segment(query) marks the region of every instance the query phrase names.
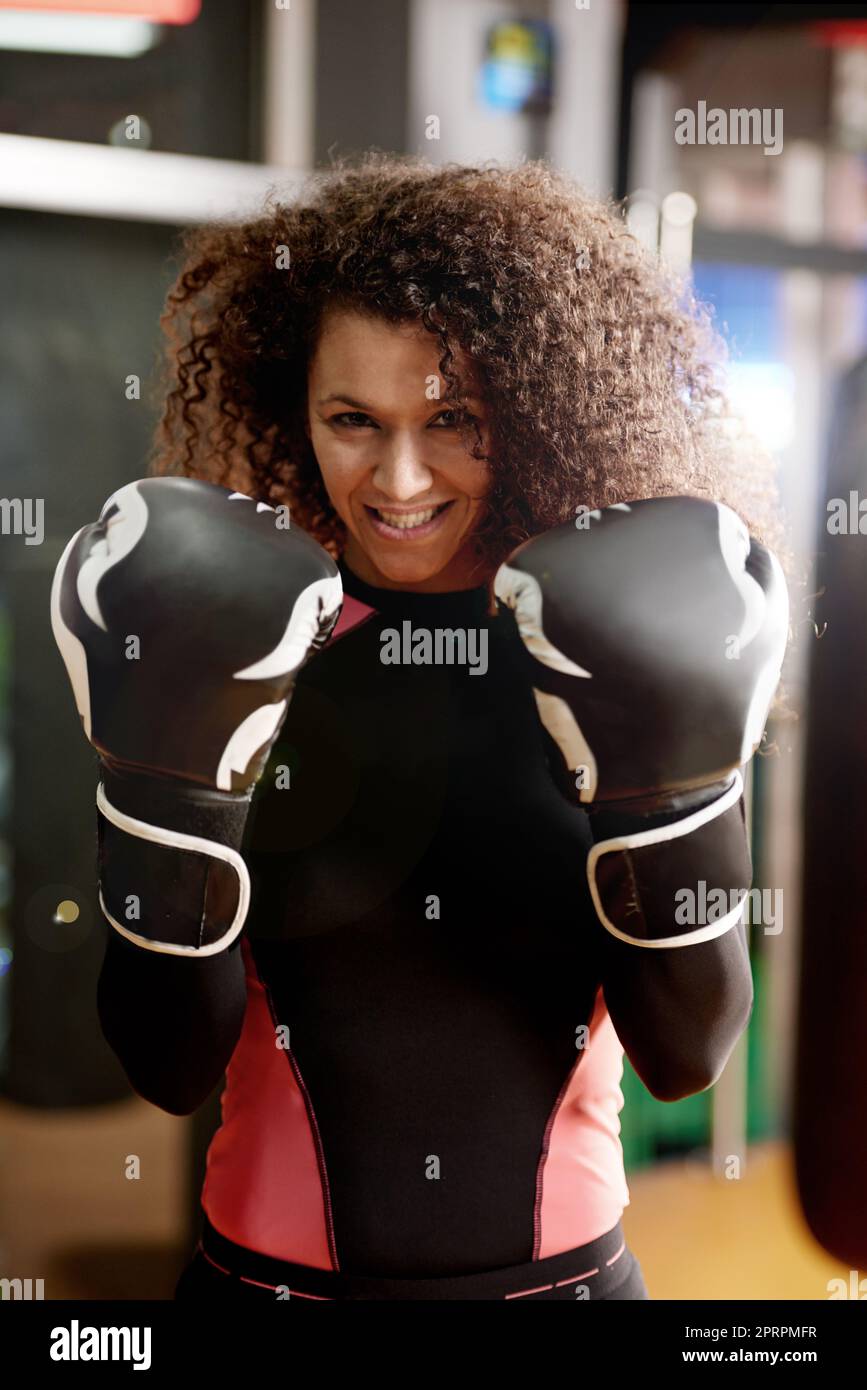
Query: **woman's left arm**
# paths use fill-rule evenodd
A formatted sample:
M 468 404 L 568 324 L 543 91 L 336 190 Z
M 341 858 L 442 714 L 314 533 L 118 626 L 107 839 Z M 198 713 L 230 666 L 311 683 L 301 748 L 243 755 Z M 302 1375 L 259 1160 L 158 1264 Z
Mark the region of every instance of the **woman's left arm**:
M 601 932 L 601 975 L 604 996 L 614 1027 L 638 1076 L 657 1100 L 674 1101 L 709 1088 L 719 1077 L 751 1015 L 754 994 L 746 929 L 739 901 L 750 885 L 751 870 L 742 795 L 732 800 L 729 808 L 703 823 L 701 817 L 724 800 L 716 796 L 692 813 L 696 826 L 683 835 L 684 813 L 651 818 L 602 815 L 592 818 L 596 843 L 587 866 Z
M 759 745 L 782 665 L 788 632 L 788 596 L 781 566 L 773 553 L 750 535 L 743 520 L 724 504 L 692 497 L 665 497 L 625 503 L 584 514 L 521 545 L 495 575 L 495 594 L 515 615 L 554 779 L 568 800 L 589 813 L 594 842 L 587 859 L 588 883 L 597 917 L 604 930 L 602 981 L 610 1016 L 634 1067 L 654 1096 L 671 1101 L 713 1085 L 751 1014 L 752 984 L 744 930 L 739 923 L 753 873 L 744 810 L 742 770 Z

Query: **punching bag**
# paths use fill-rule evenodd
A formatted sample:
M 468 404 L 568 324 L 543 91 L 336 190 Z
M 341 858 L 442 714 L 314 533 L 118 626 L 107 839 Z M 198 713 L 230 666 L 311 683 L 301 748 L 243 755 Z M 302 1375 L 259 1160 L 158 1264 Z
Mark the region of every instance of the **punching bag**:
M 815 616 L 818 635 L 809 635 L 810 653 L 805 769 L 801 963 L 793 1120 L 797 1185 L 805 1217 L 814 1236 L 827 1251 L 854 1269 L 867 1267 L 867 357 L 841 381 L 835 404 L 826 462 L 817 502 Z M 863 518 L 857 504 L 865 499 Z

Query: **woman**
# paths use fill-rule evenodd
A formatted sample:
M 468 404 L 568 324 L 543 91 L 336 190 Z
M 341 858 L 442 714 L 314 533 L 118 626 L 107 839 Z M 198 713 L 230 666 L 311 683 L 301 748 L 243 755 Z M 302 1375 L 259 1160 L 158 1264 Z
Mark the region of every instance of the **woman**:
M 304 196 L 241 226 L 213 225 L 187 234 L 187 262 L 167 305 L 172 373 L 153 471 L 223 483 L 278 508 L 337 558 L 346 600 L 335 636 L 299 673 L 288 715 L 257 788 L 243 843 L 254 889 L 244 932 L 228 949 L 195 962 L 151 954 L 146 988 L 136 951 L 112 932 L 98 994 L 103 1027 L 139 1093 L 176 1114 L 194 1111 L 228 1069 L 222 1124 L 209 1149 L 202 1241 L 176 1297 L 647 1299 L 648 1293 L 620 1225 L 628 1195 L 618 1134 L 623 1050 L 654 1095 L 672 1101 L 714 1083 L 748 1019 L 753 997 L 743 924 L 687 950 L 631 950 L 602 927 L 584 873 L 593 838 L 586 815 L 558 793 L 514 618 L 492 595 L 494 575 L 519 544 L 594 508 L 673 493 L 728 502 L 767 540 L 777 538 L 770 483 L 730 447 L 708 320 L 637 246 L 615 213 L 542 165 L 433 169 L 418 161 L 376 156 L 318 177 Z M 438 661 L 436 643 L 448 632 L 466 639 Z

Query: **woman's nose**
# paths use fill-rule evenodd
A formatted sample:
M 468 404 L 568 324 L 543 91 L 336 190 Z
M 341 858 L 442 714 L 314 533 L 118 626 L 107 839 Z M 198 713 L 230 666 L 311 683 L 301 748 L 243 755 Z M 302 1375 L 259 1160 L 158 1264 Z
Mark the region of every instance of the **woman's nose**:
M 374 486 L 385 496 L 396 502 L 406 502 L 429 491 L 433 483 L 434 476 L 432 471 L 425 463 L 417 446 L 405 439 L 393 441 L 377 464 L 373 474 Z

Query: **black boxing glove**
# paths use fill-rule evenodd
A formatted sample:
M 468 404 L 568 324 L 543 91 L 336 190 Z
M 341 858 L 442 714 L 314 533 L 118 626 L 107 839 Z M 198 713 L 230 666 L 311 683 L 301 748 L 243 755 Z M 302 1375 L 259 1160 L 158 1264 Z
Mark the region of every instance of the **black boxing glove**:
M 101 778 L 97 793 L 101 908 L 110 923 L 124 938 L 145 949 L 186 956 L 211 955 L 228 948 L 242 929 L 249 905 L 250 878 L 240 851 L 251 795 L 284 719 L 299 668 L 330 636 L 343 604 L 338 566 L 324 549 L 297 527 L 284 527 L 281 511 L 209 482 L 169 477 L 143 479 L 121 488 L 107 500 L 97 521 L 72 536 L 56 568 L 51 595 L 52 629 L 67 668 L 84 731 L 100 758 Z
M 496 573 L 496 596 L 514 611 L 542 724 L 550 737 L 556 782 L 569 800 L 589 811 L 596 841 L 588 859 L 588 881 L 600 921 L 614 935 L 631 944 L 652 947 L 688 945 L 720 935 L 740 919 L 740 904 L 691 931 L 677 920 L 674 898 L 701 874 L 707 900 L 718 906 L 749 890 L 752 870 L 744 821 L 742 768 L 761 740 L 784 655 L 788 629 L 788 598 L 781 568 L 774 554 L 751 538 L 740 516 L 724 505 L 687 497 L 651 498 L 589 512 L 522 545 Z

